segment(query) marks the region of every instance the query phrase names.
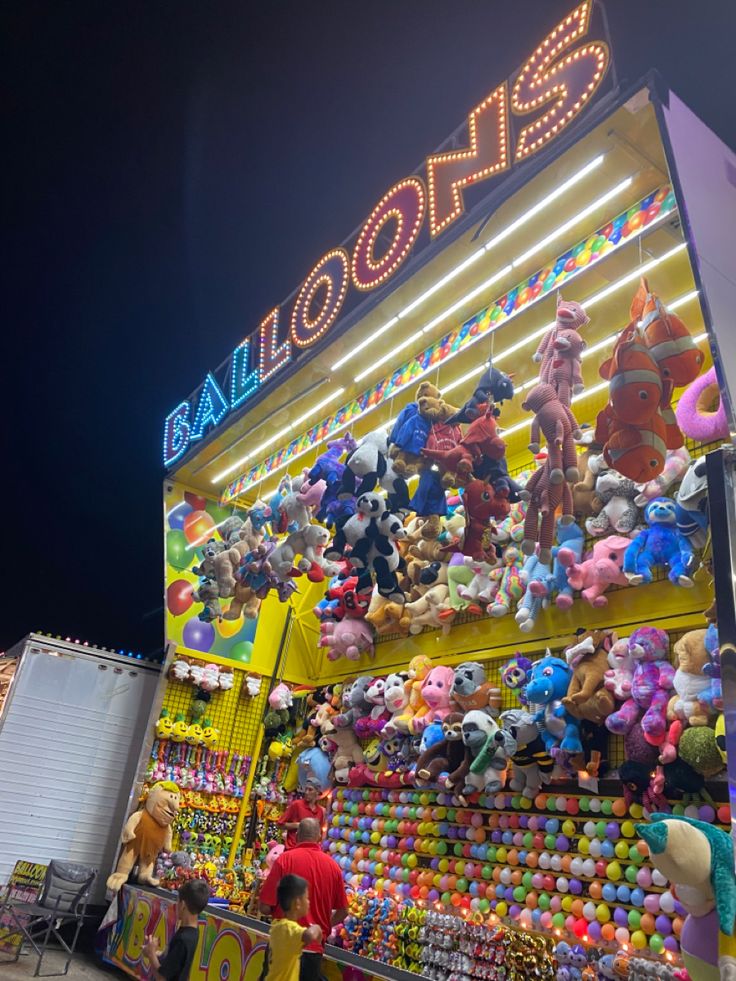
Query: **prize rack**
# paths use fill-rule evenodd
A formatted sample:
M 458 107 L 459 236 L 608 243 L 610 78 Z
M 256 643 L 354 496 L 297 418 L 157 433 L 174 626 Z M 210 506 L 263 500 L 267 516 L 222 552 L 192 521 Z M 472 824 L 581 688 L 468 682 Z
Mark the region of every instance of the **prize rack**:
M 264 715 L 266 693 L 280 682 L 317 688 L 363 674 L 388 675 L 421 654 L 447 667 L 471 660 L 483 663 L 489 681 L 498 685 L 502 665 L 519 652 L 533 661 L 571 645 L 577 629 L 614 629 L 623 637 L 645 623 L 667 631 L 671 645 L 688 631 L 704 626 L 703 612 L 713 601 L 713 577 L 724 574 L 705 543 L 693 589 L 678 588 L 660 575 L 650 585 L 609 590 L 607 607 L 586 605 L 578 594 L 567 612 L 551 606 L 540 612 L 532 630 L 522 634 L 514 617 L 456 616 L 449 631 L 430 628 L 405 636 L 386 631 L 376 642 L 374 659 L 328 661 L 319 646 L 319 627 L 312 611 L 325 589 L 303 577 L 283 603 L 271 592 L 253 620 L 226 617 L 227 602 L 200 629 L 197 564 L 185 551 L 190 544 L 198 554 L 229 518 L 274 498 L 286 473 L 295 478 L 348 429 L 357 440 L 379 427 L 389 428 L 422 380 L 430 381 L 452 404 L 463 405 L 489 361 L 514 376 L 515 398 L 503 405 L 499 425 L 512 475 L 535 466 L 527 446 L 531 416 L 521 406 L 539 371 L 530 359 L 541 337 L 554 322 L 556 294 L 581 302 L 590 317 L 582 363 L 583 391 L 572 400 L 578 421 L 593 425 L 609 394 L 598 370 L 629 320 L 629 304 L 643 275 L 668 307 L 686 322 L 703 356 L 703 372 L 714 366 L 726 414 L 730 414 L 728 391 L 692 234 L 693 225 L 671 137 L 673 96 L 654 79 L 626 91 L 602 86 L 595 101 L 579 98 L 570 127 L 553 123 L 535 143 L 517 119 L 513 121 L 514 166 L 481 167 L 476 138 L 481 119 L 511 90 L 511 108 L 518 116 L 524 79 L 543 45 L 514 79 L 478 105 L 454 139 L 468 154 L 442 147 L 421 170 L 387 192 L 354 240 L 320 259 L 291 303 L 270 313 L 261 326 L 167 418 L 165 427 L 168 632 L 178 655 L 202 659 L 217 647 L 264 679 L 263 695 L 248 708 L 253 720 Z M 580 945 L 589 975 L 618 951 L 677 966 L 684 912 L 633 831 L 643 807 L 625 800 L 616 768 L 624 761 L 623 741 L 612 736 L 603 747 L 609 769 L 551 785 L 529 799 L 506 789 L 461 801 L 437 787 L 338 786 L 331 792 L 327 846 L 352 889 L 352 915 L 339 939 L 345 948 L 370 959 L 432 977 L 451 975 L 490 977 L 500 961 L 523 975 L 524 958 L 535 957 L 541 976 L 554 976 L 556 944 Z M 728 828 L 727 780 L 710 776 L 702 794 L 672 802 L 675 810 Z M 585 2 L 550 33 L 563 51 L 593 29 Z M 473 160 L 450 181 L 452 206 L 440 199 L 440 171 Z M 591 42 L 586 51 L 599 61 L 593 91 L 606 79 L 607 48 Z M 400 200 L 413 221 L 390 224 L 385 210 Z M 723 435 L 711 442 L 692 438 L 687 446 L 694 457 L 719 445 Z M 264 756 L 254 720 L 252 745 L 236 747 L 254 760 Z M 242 822 L 234 828 L 230 857 L 237 853 Z M 170 708 L 179 708 L 184 693 L 171 691 Z M 518 703 L 503 687 L 503 710 Z

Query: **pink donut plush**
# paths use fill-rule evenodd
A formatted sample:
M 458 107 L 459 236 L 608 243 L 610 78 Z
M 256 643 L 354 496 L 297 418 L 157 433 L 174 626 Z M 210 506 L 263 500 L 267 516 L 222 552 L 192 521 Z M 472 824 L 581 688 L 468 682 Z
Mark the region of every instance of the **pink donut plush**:
M 676 418 L 678 426 L 685 435 L 700 442 L 706 443 L 725 438 L 730 434 L 724 406 L 720 396 L 720 391 L 714 366 L 711 369 L 700 376 L 685 389 L 676 408 Z

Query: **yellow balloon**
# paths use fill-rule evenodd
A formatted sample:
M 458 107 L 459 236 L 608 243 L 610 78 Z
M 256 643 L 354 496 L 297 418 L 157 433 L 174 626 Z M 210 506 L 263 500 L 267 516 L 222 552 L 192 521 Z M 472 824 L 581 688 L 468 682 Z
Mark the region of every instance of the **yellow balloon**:
M 216 630 L 224 639 L 228 639 L 237 635 L 243 628 L 245 621 L 242 615 L 236 620 L 223 619 L 214 621 Z

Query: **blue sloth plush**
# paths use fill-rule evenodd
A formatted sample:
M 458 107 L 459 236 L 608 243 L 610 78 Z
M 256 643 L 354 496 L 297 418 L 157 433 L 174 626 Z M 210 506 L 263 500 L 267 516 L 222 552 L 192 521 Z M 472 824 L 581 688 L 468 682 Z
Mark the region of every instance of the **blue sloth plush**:
M 652 570 L 658 566 L 669 568 L 668 577 L 672 583 L 685 587 L 693 587 L 692 574 L 695 558 L 690 540 L 681 534 L 677 528 L 676 502 L 667 497 L 656 497 L 644 507 L 644 516 L 648 527 L 639 532 L 625 552 L 623 570 L 632 585 L 651 582 L 653 578 Z
M 583 749 L 580 737 L 579 721 L 569 714 L 562 704 L 562 699 L 567 693 L 573 672 L 566 662 L 560 658 L 548 654 L 540 660 L 534 663 L 529 681 L 526 688 L 526 696 L 530 704 L 542 706 L 534 718 L 541 729 L 541 735 L 548 752 L 557 748 L 570 754 L 582 753 Z

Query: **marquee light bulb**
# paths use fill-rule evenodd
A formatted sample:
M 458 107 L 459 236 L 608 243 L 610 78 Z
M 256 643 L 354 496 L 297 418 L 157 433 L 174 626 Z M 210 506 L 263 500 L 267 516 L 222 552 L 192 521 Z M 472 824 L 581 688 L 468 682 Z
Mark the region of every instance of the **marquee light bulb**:
M 590 161 L 565 181 L 490 239 L 481 247 L 443 276 L 383 325 L 357 344 L 331 367 L 331 371 L 335 371 L 351 360 L 397 323 L 399 319 L 403 319 L 474 264 L 487 252 L 494 248 L 563 195 L 574 187 L 602 164 L 606 154 L 601 154 Z

